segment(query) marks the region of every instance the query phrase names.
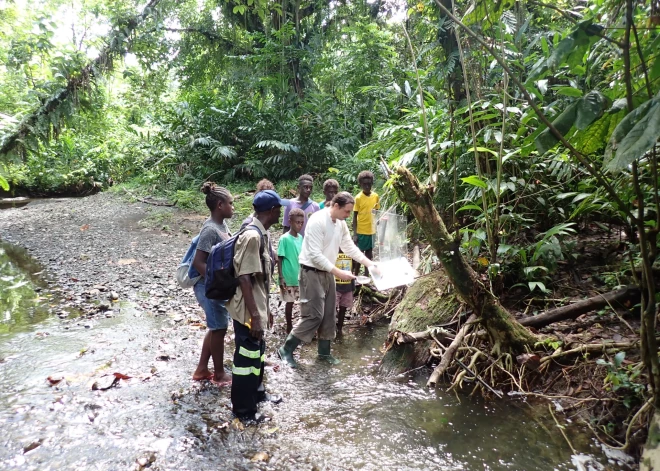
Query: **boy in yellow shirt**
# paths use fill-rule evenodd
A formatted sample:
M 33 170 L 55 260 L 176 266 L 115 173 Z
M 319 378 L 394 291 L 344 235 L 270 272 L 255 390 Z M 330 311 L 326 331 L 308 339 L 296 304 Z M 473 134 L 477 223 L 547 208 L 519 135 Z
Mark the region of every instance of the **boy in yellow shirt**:
M 359 173 L 358 178 L 358 183 L 362 191 L 355 198 L 353 225 L 354 240 L 358 248 L 371 260 L 373 256 L 373 236 L 375 233 L 375 226 L 372 213 L 373 209 L 380 209 L 379 198 L 378 194 L 372 191 L 374 176 L 371 171 L 366 170 Z M 354 262 L 354 275 L 358 275 L 361 267 L 360 263 Z

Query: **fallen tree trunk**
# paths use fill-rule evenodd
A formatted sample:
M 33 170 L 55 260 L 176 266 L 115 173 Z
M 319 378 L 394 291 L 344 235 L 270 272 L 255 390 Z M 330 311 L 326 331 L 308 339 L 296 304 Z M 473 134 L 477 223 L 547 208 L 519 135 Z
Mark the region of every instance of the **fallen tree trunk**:
M 603 308 L 607 306 L 616 304 L 623 305 L 630 300 L 633 304 L 639 302 L 641 294 L 638 286 L 628 286 L 606 294 L 601 294 L 573 304 L 553 309 L 537 316 L 530 317 L 520 320 L 520 324 L 524 326 L 531 327 L 540 328 L 559 321 L 576 318 L 582 314 Z
M 432 195 L 428 188 L 422 188 L 416 177 L 403 167 L 397 168 L 393 185 L 401 199 L 409 206 L 443 266 L 449 279 L 459 295 L 480 319 L 489 336 L 493 350 L 496 354 L 502 351 L 517 353 L 523 352 L 527 346 L 532 348 L 538 339 L 515 319 L 509 312 L 500 305 L 499 301 L 485 286 L 460 252 L 460 241 L 452 238 L 434 205 Z

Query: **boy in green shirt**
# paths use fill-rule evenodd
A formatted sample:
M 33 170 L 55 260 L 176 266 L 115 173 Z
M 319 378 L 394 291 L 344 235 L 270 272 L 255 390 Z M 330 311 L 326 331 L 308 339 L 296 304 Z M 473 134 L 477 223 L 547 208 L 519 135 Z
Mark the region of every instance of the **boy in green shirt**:
M 282 300 L 285 302 L 285 309 L 286 327 L 287 335 L 292 329 L 292 316 L 293 306 L 299 295 L 299 283 L 298 279 L 300 270 L 299 257 L 302 248 L 303 236 L 299 234 L 305 221 L 305 215 L 302 209 L 298 208 L 293 208 L 289 213 L 289 218 L 288 223 L 289 231 L 280 237 L 277 253 L 278 257 L 278 268 L 280 288 Z

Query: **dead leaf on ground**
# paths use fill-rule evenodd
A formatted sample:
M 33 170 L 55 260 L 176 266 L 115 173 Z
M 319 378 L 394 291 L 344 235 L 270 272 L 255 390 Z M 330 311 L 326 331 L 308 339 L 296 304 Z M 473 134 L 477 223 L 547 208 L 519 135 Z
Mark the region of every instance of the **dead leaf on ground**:
M 88 224 L 86 224 L 80 227 L 80 231 L 87 231 L 90 227 L 90 225 Z
M 53 386 L 58 384 L 65 378 L 61 377 L 54 377 L 50 376 L 46 378 L 48 379 L 47 380 L 51 386 Z
M 127 265 L 135 263 L 137 263 L 137 260 L 135 259 L 120 259 L 117 261 L 117 265 Z
M 232 424 L 233 428 L 234 428 L 241 431 L 245 430 L 245 425 L 237 418 L 235 418 L 232 422 Z
M 108 386 L 107 382 L 104 384 L 99 384 L 99 381 L 95 381 L 92 385 L 92 390 L 97 390 L 104 391 L 112 388 L 119 384 L 119 378 L 115 377 L 114 377 L 111 383 Z
M 131 376 L 126 375 L 118 372 L 114 372 L 116 373 L 113 373 L 114 377 L 120 380 L 127 380 L 131 379 Z
M 35 449 L 41 445 L 43 443 L 44 439 L 42 438 L 32 443 L 31 443 L 23 448 L 23 453 L 25 454 Z

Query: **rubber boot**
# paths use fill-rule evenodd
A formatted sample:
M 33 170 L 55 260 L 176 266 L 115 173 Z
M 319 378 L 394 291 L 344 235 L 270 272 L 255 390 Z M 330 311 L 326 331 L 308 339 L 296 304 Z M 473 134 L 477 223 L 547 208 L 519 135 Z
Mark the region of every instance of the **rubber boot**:
M 331 340 L 318 340 L 318 356 L 319 360 L 322 360 L 328 362 L 333 365 L 337 365 L 341 362 L 330 354 L 330 348 Z
M 278 353 L 280 358 L 285 361 L 289 366 L 293 368 L 297 367 L 297 364 L 293 356 L 293 352 L 298 346 L 302 341 L 290 333 L 286 339 L 284 345 L 278 349 Z

